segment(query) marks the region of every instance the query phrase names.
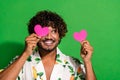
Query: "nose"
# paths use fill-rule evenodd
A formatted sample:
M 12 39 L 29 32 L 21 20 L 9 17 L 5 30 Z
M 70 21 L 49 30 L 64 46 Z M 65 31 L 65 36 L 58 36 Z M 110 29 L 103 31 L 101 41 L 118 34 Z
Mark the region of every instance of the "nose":
M 51 37 L 52 37 L 50 32 L 45 36 L 47 39 L 51 39 Z

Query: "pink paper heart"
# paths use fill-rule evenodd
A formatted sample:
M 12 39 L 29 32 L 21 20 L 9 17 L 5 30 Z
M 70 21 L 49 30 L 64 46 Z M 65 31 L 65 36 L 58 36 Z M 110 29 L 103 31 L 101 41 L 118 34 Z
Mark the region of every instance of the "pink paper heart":
M 37 35 L 43 37 L 41 36 L 46 36 L 49 32 L 49 31 L 48 27 L 43 27 L 42 29 L 42 26 L 38 24 L 36 26 L 35 24 L 34 30 Z
M 79 32 L 75 32 L 73 35 L 74 39 L 80 42 L 81 42 L 86 39 L 87 35 L 87 34 L 86 30 L 82 30 Z

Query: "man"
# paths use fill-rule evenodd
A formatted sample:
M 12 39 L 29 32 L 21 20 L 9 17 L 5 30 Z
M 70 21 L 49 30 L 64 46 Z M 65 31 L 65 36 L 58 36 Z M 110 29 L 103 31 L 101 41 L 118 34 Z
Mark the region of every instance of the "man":
M 62 18 L 57 14 L 50 11 L 40 11 L 30 20 L 28 26 L 28 30 L 30 35 L 26 38 L 25 42 L 26 44 L 25 48 L 23 52 L 10 66 L 0 73 L 0 80 L 96 80 L 96 79 L 92 66 L 91 62 L 91 58 L 93 50 L 92 46 L 91 46 L 87 40 L 81 42 L 81 56 L 83 60 L 84 64 L 84 65 L 76 59 L 69 56 L 67 56 L 61 52 L 57 46 L 61 41 L 61 40 L 65 35 L 67 33 L 67 29 L 66 24 Z M 49 30 L 49 32 L 46 36 L 42 36 L 42 37 L 35 34 L 34 29 L 35 25 L 37 25 L 37 24 L 41 25 L 43 27 L 47 26 Z

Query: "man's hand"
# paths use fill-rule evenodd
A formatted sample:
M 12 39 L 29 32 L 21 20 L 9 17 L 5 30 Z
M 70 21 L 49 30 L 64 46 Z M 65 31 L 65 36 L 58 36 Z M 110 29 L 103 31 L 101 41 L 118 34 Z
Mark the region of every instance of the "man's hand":
M 40 39 L 40 37 L 39 37 L 35 34 L 34 33 L 32 34 L 26 38 L 25 42 L 26 44 L 25 49 L 21 56 L 18 57 L 12 64 L 7 67 L 4 71 L 0 72 L 0 80 L 16 80 L 18 76 L 18 75 L 20 72 L 20 71 L 25 63 L 26 62 L 26 58 L 27 60 L 30 54 L 31 55 L 33 51 L 37 44 L 37 43 Z
M 85 80 L 96 80 L 96 77 L 94 71 L 92 67 L 91 59 L 93 51 L 93 48 L 87 40 L 85 40 L 81 42 L 81 56 L 84 62 L 85 68 L 86 73 Z
M 33 33 L 34 34 L 32 34 L 25 39 L 25 44 L 26 44 L 24 52 L 29 53 L 27 54 L 31 55 L 33 51 L 36 47 L 38 42 L 40 39 L 40 37 Z
M 81 56 L 84 62 L 90 61 L 91 59 L 92 54 L 93 52 L 93 48 L 87 40 L 85 40 L 81 42 Z

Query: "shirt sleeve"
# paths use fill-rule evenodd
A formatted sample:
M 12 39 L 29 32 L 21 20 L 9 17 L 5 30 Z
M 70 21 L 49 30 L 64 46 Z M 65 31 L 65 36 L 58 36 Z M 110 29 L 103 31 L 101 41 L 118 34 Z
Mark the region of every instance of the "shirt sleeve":
M 23 76 L 24 72 L 23 73 L 23 68 L 22 68 L 16 80 L 25 80 Z
M 75 66 L 76 70 L 75 71 L 77 80 L 85 80 L 85 74 L 86 74 L 84 65 L 79 59 L 73 58 L 74 63 L 75 61 Z
M 85 74 L 86 76 L 84 64 L 79 64 L 79 66 L 77 68 L 77 77 L 81 79 L 79 80 L 85 80 Z

